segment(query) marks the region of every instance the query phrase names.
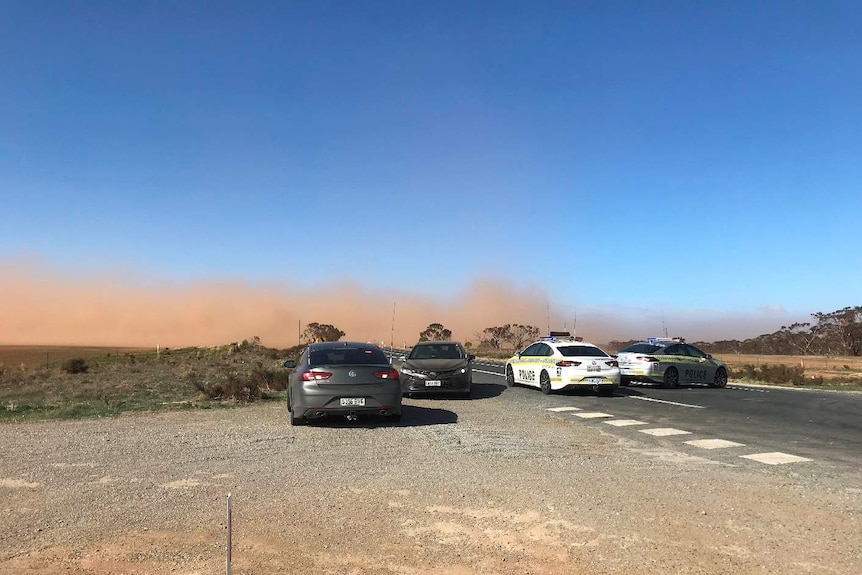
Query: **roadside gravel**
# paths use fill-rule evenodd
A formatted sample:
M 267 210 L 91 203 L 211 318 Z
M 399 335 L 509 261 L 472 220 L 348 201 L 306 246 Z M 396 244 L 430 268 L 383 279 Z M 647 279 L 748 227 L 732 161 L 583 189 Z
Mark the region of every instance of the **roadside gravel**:
M 473 401 L 405 400 L 404 422 L 396 426 L 365 422 L 291 428 L 283 404 L 271 402 L 235 409 L 127 415 L 112 419 L 3 425 L 0 429 L 0 573 L 51 575 L 63 573 L 112 574 L 205 574 L 225 572 L 225 497 L 233 494 L 233 574 L 315 573 L 334 574 L 625 574 L 814 573 L 857 575 L 862 572 L 862 479 L 859 474 L 816 475 L 809 471 L 732 466 L 675 452 L 671 444 L 640 444 L 546 412 L 539 405 L 515 401 L 498 386 L 485 386 L 489 393 Z

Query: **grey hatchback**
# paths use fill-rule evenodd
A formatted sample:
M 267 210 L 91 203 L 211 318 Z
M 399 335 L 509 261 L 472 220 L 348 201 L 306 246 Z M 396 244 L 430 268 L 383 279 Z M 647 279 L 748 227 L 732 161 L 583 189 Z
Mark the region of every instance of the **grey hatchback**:
M 385 353 L 375 345 L 362 342 L 322 342 L 309 344 L 296 360 L 285 360 L 284 367 L 293 369 L 287 388 L 287 404 L 292 425 L 304 425 L 308 420 L 337 415 L 354 422 L 360 415 L 373 415 L 382 416 L 392 421 L 400 421 L 402 409 L 402 394 L 398 371 L 394 369 Z

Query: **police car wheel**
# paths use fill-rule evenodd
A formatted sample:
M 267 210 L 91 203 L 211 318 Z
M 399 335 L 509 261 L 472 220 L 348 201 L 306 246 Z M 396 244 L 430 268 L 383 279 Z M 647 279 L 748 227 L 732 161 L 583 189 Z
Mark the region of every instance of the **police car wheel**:
M 513 387 L 515 383 L 514 381 L 514 377 L 513 370 L 510 364 L 506 368 L 506 378 L 505 376 L 507 388 L 508 387 Z
M 629 386 L 630 382 L 630 380 L 626 377 L 621 377 L 620 380 L 620 386 Z
M 720 367 L 716 372 L 714 380 L 710 385 L 712 387 L 722 388 L 727 385 L 728 377 L 726 370 Z
M 676 368 L 671 367 L 666 370 L 664 376 L 662 386 L 664 388 L 676 388 L 679 384 L 679 374 Z
M 549 376 L 547 372 L 543 371 L 540 376 L 540 389 L 542 393 L 547 395 L 551 393 L 552 389 L 551 388 L 551 384 Z

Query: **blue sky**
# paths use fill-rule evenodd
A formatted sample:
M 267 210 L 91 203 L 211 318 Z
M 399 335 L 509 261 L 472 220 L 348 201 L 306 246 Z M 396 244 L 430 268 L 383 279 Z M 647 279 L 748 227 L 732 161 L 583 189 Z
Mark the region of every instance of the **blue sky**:
M 580 308 L 754 314 L 776 309 L 796 317 L 862 303 L 862 73 L 862 4 L 855 2 L 71 2 L 0 1 L 0 259 L 36 258 L 50 266 L 134 273 L 148 281 L 284 281 L 310 289 L 346 280 L 377 289 L 451 299 L 478 277 L 538 288 L 559 305 Z

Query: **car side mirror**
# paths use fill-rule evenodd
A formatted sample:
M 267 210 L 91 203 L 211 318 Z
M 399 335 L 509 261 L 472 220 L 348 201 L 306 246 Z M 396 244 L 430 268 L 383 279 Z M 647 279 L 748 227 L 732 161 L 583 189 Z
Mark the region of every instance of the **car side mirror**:
M 706 354 L 706 358 L 712 360 L 710 359 L 714 359 L 713 358 L 712 354 Z
M 290 359 L 285 361 L 284 360 L 283 367 L 290 369 L 295 368 L 296 364 L 295 360 Z
M 468 354 L 467 357 L 468 362 L 471 362 L 475 360 L 476 358 L 476 356 L 472 354 Z

